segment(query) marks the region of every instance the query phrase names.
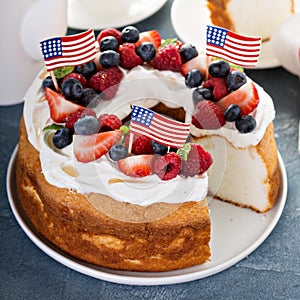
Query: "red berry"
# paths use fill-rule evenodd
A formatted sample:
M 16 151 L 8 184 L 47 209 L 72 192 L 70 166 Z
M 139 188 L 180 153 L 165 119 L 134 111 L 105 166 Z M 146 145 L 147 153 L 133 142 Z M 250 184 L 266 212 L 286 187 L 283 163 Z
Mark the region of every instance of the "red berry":
M 227 88 L 226 80 L 225 78 L 215 77 L 211 77 L 211 78 L 207 80 L 203 83 L 203 87 L 212 90 L 212 93 L 215 100 L 217 101 L 221 99 L 229 93 L 228 86 Z
M 120 55 L 120 66 L 126 69 L 131 69 L 139 65 L 142 65 L 143 63 L 143 59 L 142 61 L 141 57 L 136 54 L 136 45 L 133 43 L 125 43 L 121 45 L 120 45 L 118 49 L 118 51 Z
M 190 145 L 191 147 L 187 157 L 187 160 L 182 160 L 181 175 L 185 177 L 192 177 L 198 175 L 200 175 L 207 171 L 208 169 L 211 165 L 213 161 L 213 160 L 210 154 L 202 148 L 199 144 L 195 144 L 191 143 Z
M 131 153 L 136 155 L 147 154 L 152 154 L 154 153 L 151 145 L 151 139 L 144 135 L 137 136 L 137 138 L 135 134 L 132 144 Z M 128 148 L 129 146 L 129 140 L 130 136 L 131 135 L 127 134 L 124 142 L 126 147 Z
M 112 114 L 103 114 L 98 117 L 98 122 L 100 126 L 99 132 L 111 131 L 114 130 L 119 129 L 122 125 L 122 121 L 116 115 Z
M 152 67 L 159 70 L 164 70 L 179 71 L 182 63 L 179 49 L 173 44 L 169 44 L 159 49 L 155 57 L 151 62 Z
M 174 152 L 170 152 L 162 156 L 157 156 L 154 158 L 153 167 L 153 173 L 157 174 L 162 180 L 170 180 L 174 178 L 180 173 L 181 169 L 181 159 L 178 154 Z
M 79 81 L 83 87 L 85 87 L 87 82 L 86 78 L 81 74 L 77 73 L 70 73 L 66 75 L 63 79 L 62 83 L 67 79 L 69 78 L 73 78 Z
M 65 127 L 69 128 L 73 133 L 74 131 L 74 125 L 78 119 L 82 117 L 87 115 L 96 117 L 96 115 L 95 111 L 89 108 L 84 108 L 80 109 L 71 114 L 67 117 Z
M 144 177 L 152 174 L 152 163 L 154 156 L 155 155 L 137 155 L 135 156 L 130 156 L 123 159 L 118 160 L 118 169 L 126 175 L 135 178 Z
M 220 128 L 225 125 L 226 121 L 225 120 L 223 111 L 214 103 L 208 100 L 204 100 L 199 102 L 196 109 L 196 113 L 192 116 L 192 124 L 201 129 L 216 129 Z
M 156 30 L 151 30 L 149 31 L 141 32 L 139 35 L 139 39 L 136 43 L 136 47 L 137 47 L 143 43 L 145 42 L 149 42 L 153 44 L 157 50 L 161 44 L 161 37 L 158 31 Z
M 115 37 L 118 41 L 119 44 L 123 43 L 122 42 L 121 36 L 121 32 L 118 30 L 114 28 L 106 28 L 101 31 L 97 37 L 97 40 L 100 44 L 100 42 L 103 38 L 107 36 L 111 36 Z
M 88 83 L 91 88 L 98 92 L 102 92 L 102 95 L 105 97 L 103 98 L 108 100 L 113 98 L 118 90 L 119 84 L 123 78 L 123 74 L 121 70 L 117 67 L 110 67 L 112 68 L 108 68 L 101 70 L 92 76 Z

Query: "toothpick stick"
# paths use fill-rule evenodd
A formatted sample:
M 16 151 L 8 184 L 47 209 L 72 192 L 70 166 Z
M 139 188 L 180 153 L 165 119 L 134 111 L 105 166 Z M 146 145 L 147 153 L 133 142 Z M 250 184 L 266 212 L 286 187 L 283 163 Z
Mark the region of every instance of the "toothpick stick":
M 209 71 L 208 72 L 209 68 L 209 63 L 210 59 L 209 56 L 206 56 L 206 70 L 205 79 L 206 81 L 208 79 L 208 75 Z
M 54 84 L 56 91 L 60 90 L 59 89 L 58 84 L 56 77 L 54 73 L 54 71 L 50 71 L 50 74 Z
M 130 136 L 129 137 L 129 141 L 128 154 L 130 155 L 131 154 L 133 139 L 133 135 L 134 137 L 133 133 L 130 132 L 129 134 Z

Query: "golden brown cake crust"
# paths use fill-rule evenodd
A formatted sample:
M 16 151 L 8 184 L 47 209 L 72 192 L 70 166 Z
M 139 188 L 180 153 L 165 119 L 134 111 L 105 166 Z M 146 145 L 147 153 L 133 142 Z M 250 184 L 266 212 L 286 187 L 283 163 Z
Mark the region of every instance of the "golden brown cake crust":
M 155 220 L 140 222 L 123 221 L 107 216 L 93 206 L 86 196 L 67 189 L 58 188 L 49 184 L 42 174 L 38 151 L 28 141 L 25 125 L 22 118 L 20 125 L 19 145 L 17 160 L 17 186 L 18 194 L 26 213 L 38 231 L 50 241 L 66 252 L 75 257 L 100 266 L 121 270 L 144 271 L 166 271 L 183 268 L 203 263 L 210 258 L 210 250 L 209 246 L 211 226 L 208 208 L 205 198 L 202 202 L 190 202 L 174 207 L 169 207 L 171 213 Z M 122 209 L 122 204 L 104 195 L 98 195 L 104 203 L 106 202 L 113 206 L 115 210 Z M 128 203 L 126 206 L 135 206 Z M 152 214 L 156 212 L 154 207 Z

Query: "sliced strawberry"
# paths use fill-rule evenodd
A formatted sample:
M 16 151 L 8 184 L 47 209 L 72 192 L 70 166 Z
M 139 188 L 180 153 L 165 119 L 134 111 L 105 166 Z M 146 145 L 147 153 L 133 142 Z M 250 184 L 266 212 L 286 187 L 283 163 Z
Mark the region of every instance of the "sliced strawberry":
M 67 100 L 60 94 L 54 91 L 47 87 L 45 89 L 45 95 L 50 109 L 50 113 L 51 119 L 55 122 L 61 123 L 66 121 L 67 117 L 71 114 L 81 109 L 85 109 L 84 107 Z
M 207 65 L 209 65 L 211 58 L 203 55 L 198 55 L 198 56 L 188 61 L 181 66 L 181 72 L 183 76 L 186 76 L 188 72 L 192 70 L 193 69 L 198 69 L 201 73 L 204 79 L 205 78 L 206 78 L 207 69 Z
M 232 92 L 217 102 L 215 103 L 222 109 L 225 113 L 225 111 L 229 105 L 234 104 L 238 105 L 240 107 L 241 111 L 241 115 L 246 115 L 252 112 L 257 106 L 259 102 L 259 98 L 257 90 L 253 82 L 249 80 L 248 79 L 247 83 L 240 87 L 239 89 Z
M 139 35 L 139 39 L 136 43 L 136 47 L 138 47 L 141 43 L 148 42 L 152 43 L 155 47 L 157 50 L 161 44 L 161 37 L 158 31 L 156 30 L 151 30 L 149 31 L 141 32 Z
M 138 155 L 134 156 L 130 156 L 126 158 L 119 160 L 118 163 L 119 170 L 123 172 L 126 175 L 132 177 L 144 177 L 152 174 L 152 163 L 154 156 L 155 155 Z
M 122 131 L 110 131 L 106 132 L 102 132 L 97 134 L 89 135 L 73 135 L 73 144 L 74 154 L 78 162 L 88 162 L 93 161 L 99 158 L 103 155 L 107 153 L 112 146 L 120 139 L 122 135 Z

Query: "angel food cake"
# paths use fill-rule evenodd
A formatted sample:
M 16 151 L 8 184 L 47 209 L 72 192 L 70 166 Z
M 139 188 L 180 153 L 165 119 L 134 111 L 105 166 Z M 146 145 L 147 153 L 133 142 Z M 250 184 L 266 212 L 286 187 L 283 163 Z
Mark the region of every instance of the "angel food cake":
M 114 269 L 138 271 L 165 271 L 183 268 L 207 262 L 210 258 L 210 245 L 211 227 L 207 197 L 208 190 L 215 198 L 260 212 L 266 211 L 273 206 L 278 192 L 279 180 L 277 153 L 272 124 L 275 114 L 272 100 L 265 91 L 239 70 L 224 61 L 207 59 L 192 46 L 173 38 L 163 41 L 156 30 L 141 32 L 129 25 L 122 32 L 111 28 L 101 31 L 97 38 L 100 50 L 95 60 L 75 67 L 66 67 L 58 70 L 58 91 L 52 78 L 43 70 L 35 80 L 27 93 L 20 128 L 17 168 L 17 184 L 19 197 L 27 214 L 37 230 L 58 247 L 75 257 L 94 264 Z M 142 120 L 146 115 L 151 117 L 151 127 L 137 120 L 140 115 Z

